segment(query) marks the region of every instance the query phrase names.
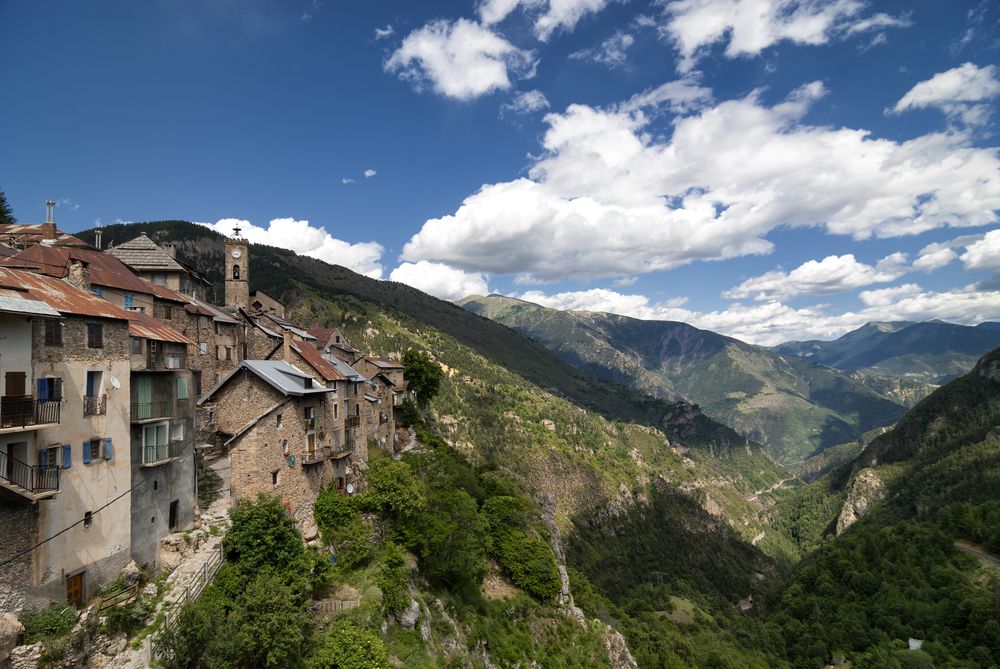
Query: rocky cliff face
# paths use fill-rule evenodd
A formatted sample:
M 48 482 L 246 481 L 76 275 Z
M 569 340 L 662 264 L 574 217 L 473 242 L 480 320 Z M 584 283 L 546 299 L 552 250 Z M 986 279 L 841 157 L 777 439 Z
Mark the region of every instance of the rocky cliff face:
M 847 493 L 847 497 L 837 520 L 836 529 L 836 535 L 839 536 L 868 512 L 875 505 L 884 499 L 885 493 L 885 487 L 883 482 L 872 468 L 866 468 L 857 472 L 850 482 Z

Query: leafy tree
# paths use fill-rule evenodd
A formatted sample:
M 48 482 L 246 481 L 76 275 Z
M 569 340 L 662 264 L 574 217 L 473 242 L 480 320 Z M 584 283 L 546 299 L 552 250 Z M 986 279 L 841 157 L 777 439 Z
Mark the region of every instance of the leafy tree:
M 555 555 L 547 542 L 527 526 L 527 502 L 511 496 L 497 496 L 487 499 L 483 506 L 482 513 L 488 527 L 487 544 L 490 552 L 515 584 L 541 600 L 551 599 L 559 592 L 561 585 Z
M 389 669 L 388 655 L 382 641 L 376 633 L 357 627 L 347 619 L 339 618 L 327 629 L 314 655 L 308 662 L 309 669 Z
M 376 578 L 376 584 L 382 592 L 382 607 L 384 615 L 399 615 L 409 606 L 410 600 L 408 589 L 408 575 L 405 568 L 405 558 L 401 550 L 395 544 L 390 542 L 386 548 L 385 559 L 381 571 Z
M 4 192 L 0 190 L 0 224 L 13 224 L 17 223 L 17 219 L 14 217 L 12 208 L 10 205 Z
M 410 348 L 404 353 L 402 361 L 404 365 L 404 376 L 415 393 L 418 404 L 426 408 L 431 400 L 438 392 L 444 377 L 444 372 L 440 365 L 431 356 L 428 352 Z
M 406 462 L 384 458 L 371 461 L 367 478 L 368 488 L 361 497 L 361 504 L 370 509 L 380 511 L 392 519 L 407 519 L 413 517 L 424 509 L 426 502 L 422 484 L 416 477 L 410 467 Z
M 428 513 L 422 527 L 422 569 L 431 581 L 459 592 L 468 592 L 477 587 L 486 573 L 484 536 L 486 528 L 474 499 L 464 490 L 437 491 L 428 501 Z
M 223 542 L 226 560 L 239 564 L 242 569 L 254 572 L 266 567 L 290 565 L 302 559 L 305 549 L 300 535 L 294 523 L 278 499 L 261 494 L 256 502 L 240 502 L 230 510 L 232 525 Z

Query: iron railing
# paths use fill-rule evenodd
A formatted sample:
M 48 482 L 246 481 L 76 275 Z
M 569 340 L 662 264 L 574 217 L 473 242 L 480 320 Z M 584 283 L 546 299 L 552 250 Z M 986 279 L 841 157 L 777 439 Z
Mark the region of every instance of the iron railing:
M 84 396 L 83 401 L 83 410 L 84 416 L 102 415 L 106 414 L 107 395 L 101 394 L 103 395 L 89 396 Z
M 44 424 L 60 422 L 61 402 L 57 400 L 36 400 L 30 395 L 24 396 L 6 396 L 0 397 L 0 428 L 16 428 Z
M 360 416 L 349 416 L 344 419 L 344 425 L 345 429 L 349 429 L 356 428 L 360 426 Z
M 135 402 L 131 403 L 131 421 L 137 421 L 169 417 L 173 415 L 173 402 L 169 400 L 163 400 L 152 402 Z
M 175 352 L 169 352 L 165 353 L 149 353 L 147 356 L 147 363 L 146 368 L 150 370 L 178 370 L 186 368 L 186 354 Z
M 0 478 L 9 482 L 32 493 L 38 493 L 59 490 L 59 480 L 60 468 L 56 466 L 33 466 L 12 457 L 0 450 Z
M 183 441 L 173 441 L 163 444 L 143 445 L 142 464 L 152 464 L 169 460 L 180 456 L 183 449 Z
M 203 591 L 212 581 L 222 565 L 225 558 L 221 542 L 218 547 L 195 575 L 192 580 L 172 605 L 165 608 L 162 622 L 159 631 L 150 636 L 149 655 L 151 660 L 157 660 L 161 661 L 170 659 L 173 649 L 164 641 L 169 640 L 176 627 L 178 616 L 185 605 L 189 602 L 197 601 Z

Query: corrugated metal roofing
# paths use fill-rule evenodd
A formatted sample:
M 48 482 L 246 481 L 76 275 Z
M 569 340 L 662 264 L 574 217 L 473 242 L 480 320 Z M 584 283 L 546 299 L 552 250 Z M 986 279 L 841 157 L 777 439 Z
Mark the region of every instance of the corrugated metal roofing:
M 127 312 L 129 320 L 129 334 L 133 336 L 162 341 L 195 345 L 194 341 L 152 317 L 140 312 Z
M 0 238 L 6 240 L 12 236 L 16 243 L 20 245 L 39 244 L 46 237 L 42 224 L 0 224 Z M 57 229 L 54 243 L 61 245 L 87 247 L 88 245 L 82 240 Z
M 328 361 L 324 359 L 318 350 L 309 342 L 292 342 L 291 347 L 299 353 L 308 364 L 326 381 L 330 381 L 347 380 L 346 376 L 340 373 L 338 369 Z
M 282 328 L 288 330 L 303 339 L 312 341 L 317 339 L 315 336 L 300 328 L 295 324 L 288 320 L 271 313 L 262 314 L 262 318 L 267 318 Z
M 30 316 L 59 317 L 59 312 L 40 300 L 31 297 L 22 290 L 0 285 L 0 312 L 28 315 Z
M 384 369 L 404 369 L 404 365 L 400 361 L 391 359 L 386 357 L 368 357 L 367 360 L 373 364 Z
M 370 383 L 370 380 L 345 362 L 335 357 L 324 357 L 325 360 L 332 365 L 348 380 L 355 382 L 363 382 Z
M 190 307 L 185 307 L 189 312 L 212 317 L 215 321 L 230 324 L 236 324 L 239 322 L 229 314 L 215 306 L 194 298 L 188 298 Z
M 174 258 L 161 247 L 151 240 L 146 234 L 142 233 L 139 237 L 107 249 L 107 253 L 112 255 L 124 263 L 137 270 L 150 271 L 169 271 L 180 272 L 186 270 Z
M 137 293 L 153 294 L 148 283 L 136 276 L 126 265 L 116 258 L 91 248 L 82 248 L 58 246 L 33 245 L 0 262 L 9 267 L 23 267 L 50 276 L 61 278 L 67 275 L 67 267 L 72 259 L 88 263 L 90 284 Z
M 80 290 L 60 279 L 6 267 L 0 267 L 0 285 L 23 288 L 25 293 L 32 299 L 41 301 L 62 314 L 69 314 L 123 320 L 129 320 L 129 313 L 121 309 L 89 292 Z
M 310 387 L 314 379 L 284 360 L 244 360 L 197 401 L 199 405 L 205 402 L 237 374 L 243 369 L 254 374 L 286 396 L 303 396 L 335 392 L 335 388 Z

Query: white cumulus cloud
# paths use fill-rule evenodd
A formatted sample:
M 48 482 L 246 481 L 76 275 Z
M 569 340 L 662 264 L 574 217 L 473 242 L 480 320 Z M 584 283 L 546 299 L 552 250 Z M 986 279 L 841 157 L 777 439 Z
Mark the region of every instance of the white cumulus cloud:
M 312 226 L 308 220 L 298 220 L 289 217 L 272 219 L 266 228 L 241 219 L 225 218 L 214 223 L 199 223 L 227 236 L 232 234 L 234 226 L 238 225 L 241 229 L 241 235 L 251 243 L 268 245 L 286 249 L 333 264 L 341 265 L 361 274 L 374 278 L 381 278 L 383 273 L 381 258 L 384 248 L 377 242 L 350 243 L 333 237 L 325 228 Z
M 993 65 L 980 67 L 968 62 L 955 68 L 936 74 L 930 79 L 916 83 L 896 104 L 891 111 L 898 114 L 908 110 L 931 107 L 941 109 L 950 119 L 960 121 L 967 125 L 979 125 L 985 123 L 991 110 L 990 101 L 1000 95 L 1000 83 L 997 66 Z
M 622 66 L 626 62 L 628 49 L 634 42 L 634 37 L 628 33 L 618 32 L 605 40 L 597 47 L 577 51 L 570 54 L 570 58 L 595 62 L 611 68 Z
M 372 169 L 366 169 L 363 173 L 365 178 L 369 178 L 373 177 L 377 174 L 376 170 Z
M 777 270 L 745 280 L 738 286 L 723 293 L 723 297 L 734 299 L 752 298 L 756 301 L 793 298 L 802 295 L 817 295 L 838 293 L 877 283 L 892 282 L 907 272 L 905 253 L 897 253 L 882 259 L 876 266 L 858 262 L 852 254 L 826 256 L 821 261 L 810 260 L 789 272 Z
M 969 244 L 960 258 L 966 269 L 973 270 L 987 270 L 1000 273 L 1000 230 L 991 230 L 977 240 Z
M 546 97 L 541 91 L 535 90 L 519 92 L 510 102 L 502 106 L 502 112 L 507 112 L 522 115 L 532 113 L 550 108 L 550 103 Z
M 934 133 L 903 141 L 874 138 L 867 130 L 806 125 L 801 118 L 826 92 L 820 82 L 805 85 L 774 106 L 762 105 L 756 94 L 711 105 L 703 103 L 695 111 L 674 120 L 670 137 L 660 138 L 649 131 L 649 116 L 630 107 L 600 109 L 578 104 L 548 115 L 542 153 L 523 178 L 484 185 L 451 214 L 428 220 L 403 248 L 403 260 L 439 262 L 470 271 L 515 275 L 519 283 L 633 275 L 672 268 L 697 260 L 720 259 L 771 252 L 772 244 L 765 236 L 777 227 L 815 227 L 860 239 L 909 235 L 943 227 L 971 227 L 995 223 L 1000 205 L 1000 159 L 995 148 L 975 148 L 963 132 Z
M 394 30 L 393 25 L 389 24 L 384 28 L 375 28 L 375 39 L 378 40 L 386 39 L 390 37 L 394 34 Z
M 429 84 L 436 93 L 460 100 L 468 100 L 500 90 L 510 89 L 512 77 L 532 77 L 535 61 L 533 53 L 516 47 L 498 34 L 475 22 L 463 18 L 454 21 L 436 20 L 410 33 L 385 63 L 385 69 L 412 83 L 419 90 Z
M 390 280 L 404 283 L 441 299 L 454 300 L 471 295 L 484 295 L 490 293 L 485 277 L 480 273 L 463 271 L 443 264 L 421 261 L 416 263 L 404 263 L 392 271 L 389 277 Z
M 479 16 L 485 25 L 492 25 L 502 21 L 519 6 L 531 12 L 534 17 L 534 33 L 540 40 L 547 41 L 552 34 L 558 30 L 571 32 L 582 18 L 588 14 L 600 12 L 611 0 L 482 0 L 478 7 Z
M 867 4 L 859 0 L 663 0 L 664 20 L 661 31 L 674 44 L 680 55 L 678 69 L 683 72 L 692 69 L 700 57 L 714 44 L 725 41 L 724 55 L 729 58 L 757 55 L 770 46 L 785 41 L 803 45 L 820 45 L 842 36 L 851 36 L 862 32 L 909 25 L 908 20 L 881 13 L 868 17 L 862 16 Z

